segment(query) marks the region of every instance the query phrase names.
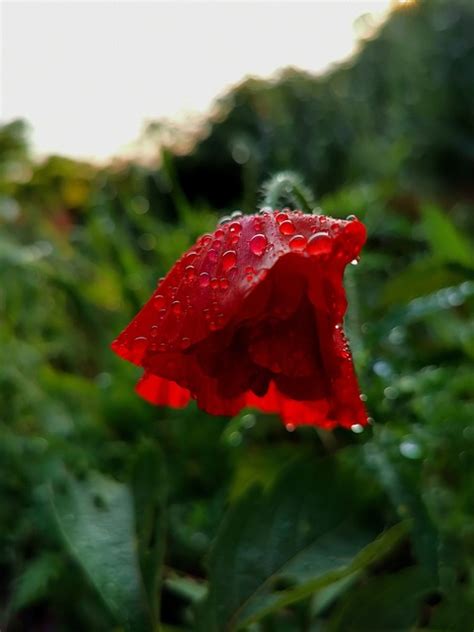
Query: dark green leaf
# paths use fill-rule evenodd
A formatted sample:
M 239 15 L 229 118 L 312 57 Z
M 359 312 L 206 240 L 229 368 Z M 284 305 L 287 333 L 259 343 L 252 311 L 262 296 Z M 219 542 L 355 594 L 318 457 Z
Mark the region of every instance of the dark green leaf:
M 153 628 L 150 613 L 146 604 L 145 590 L 142 582 L 136 550 L 133 502 L 128 487 L 94 473 L 87 481 L 78 481 L 70 477 L 66 478 L 63 485 L 57 486 L 52 491 L 53 510 L 66 544 L 72 554 L 83 569 L 111 612 L 119 623 L 127 630 L 135 632 L 150 632 Z
M 138 540 L 138 551 L 141 571 L 154 621 L 159 621 L 159 599 L 165 543 L 165 533 L 166 523 L 165 519 L 166 499 L 166 474 L 163 455 L 157 447 L 151 444 L 143 444 L 138 450 L 133 469 L 132 486 L 135 509 L 136 528 Z
M 355 491 L 354 484 L 349 478 L 341 474 L 334 462 L 325 460 L 309 465 L 300 463 L 285 471 L 268 494 L 255 487 L 231 509 L 218 535 L 210 560 L 210 590 L 206 615 L 213 614 L 212 626 L 217 630 L 236 629 L 277 609 L 306 597 L 316 590 L 362 567 L 387 550 L 400 538 L 403 528 L 387 536 L 391 543 L 384 542 L 384 535 L 373 543 L 377 530 L 360 523 L 357 518 L 358 509 L 354 505 Z
M 467 267 L 473 267 L 474 263 L 474 259 L 472 246 L 463 234 L 461 234 L 445 213 L 435 206 L 426 206 L 423 210 L 423 223 L 426 235 L 430 243 L 433 254 L 436 258 L 442 261 L 454 263 L 458 263 Z
M 350 592 L 340 607 L 331 619 L 327 632 L 409 632 L 417 622 L 423 597 L 432 590 L 433 586 L 422 571 L 418 568 L 413 567 L 392 575 L 386 575 L 379 577 L 374 577 L 362 584 L 355 590 Z

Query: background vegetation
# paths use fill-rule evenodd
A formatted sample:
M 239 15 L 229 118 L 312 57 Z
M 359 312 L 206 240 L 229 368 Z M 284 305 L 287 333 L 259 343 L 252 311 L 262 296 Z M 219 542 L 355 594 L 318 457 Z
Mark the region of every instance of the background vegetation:
M 471 0 L 423 0 L 395 13 L 351 61 L 319 79 L 291 69 L 274 82 L 248 79 L 223 99 L 190 150 L 175 146 L 161 151 L 159 164 L 147 167 L 131 163 L 98 167 L 57 156 L 35 163 L 29 151 L 26 126 L 20 120 L 0 128 L 0 626 L 4 631 L 149 630 L 212 630 L 371 632 L 416 630 L 470 632 L 474 626 L 474 321 L 473 191 L 474 155 L 474 7 Z M 369 240 L 359 266 L 347 271 L 346 282 L 350 302 L 347 323 L 361 385 L 374 423 L 362 432 L 286 431 L 278 419 L 248 411 L 233 420 L 206 417 L 192 405 L 183 411 L 153 408 L 138 398 L 132 389 L 139 371 L 111 354 L 109 343 L 144 302 L 157 281 L 200 233 L 213 229 L 218 217 L 237 208 L 254 213 L 264 180 L 288 168 L 301 175 L 325 213 L 342 218 L 354 212 L 368 227 Z M 160 136 L 159 124 L 148 129 L 148 142 Z

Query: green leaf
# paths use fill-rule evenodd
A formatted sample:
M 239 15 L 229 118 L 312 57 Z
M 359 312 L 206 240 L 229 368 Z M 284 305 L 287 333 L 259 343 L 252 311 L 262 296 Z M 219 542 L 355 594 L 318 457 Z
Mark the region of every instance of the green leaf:
M 446 262 L 457 263 L 469 267 L 474 267 L 474 258 L 472 245 L 469 242 L 458 230 L 445 213 L 435 206 L 430 205 L 423 208 L 423 224 L 426 236 L 431 246 L 434 256 L 439 260 Z
M 418 619 L 421 602 L 424 596 L 434 588 L 423 572 L 417 566 L 403 570 L 393 575 L 377 576 L 362 584 L 356 589 L 350 592 L 332 618 L 328 627 L 328 632 L 338 632 L 342 630 L 346 632 L 407 632 L 412 630 Z
M 79 481 L 67 476 L 63 485 L 56 485 L 52 491 L 53 510 L 61 533 L 69 550 L 86 574 L 117 621 L 127 630 L 135 632 L 149 632 L 154 629 L 146 603 L 145 590 L 141 579 L 135 541 L 135 531 L 133 501 L 129 490 L 126 486 L 94 473 L 85 481 Z
M 154 621 L 159 622 L 159 600 L 165 544 L 166 522 L 165 518 L 167 490 L 165 465 L 163 455 L 157 447 L 151 444 L 143 444 L 138 450 L 133 469 L 132 478 L 132 486 L 135 510 L 136 530 L 138 541 L 138 552 L 141 571 Z
M 15 585 L 11 604 L 12 610 L 19 610 L 33 603 L 47 594 L 51 582 L 57 578 L 61 569 L 61 559 L 56 553 L 47 552 L 41 554 L 27 565 L 23 572 L 19 577 Z
M 377 530 L 360 523 L 354 501 L 357 496 L 356 484 L 349 478 L 341 474 L 333 461 L 325 460 L 316 463 L 295 465 L 285 471 L 268 494 L 257 488 L 251 489 L 247 495 L 231 509 L 220 530 L 210 558 L 210 591 L 205 613 L 200 612 L 208 630 L 234 630 L 261 618 L 268 613 L 305 598 L 316 590 L 364 567 L 377 556 L 388 550 L 402 535 L 404 528 L 399 527 L 384 541 L 385 534 L 373 542 Z
M 379 480 L 386 490 L 394 506 L 402 519 L 410 518 L 414 551 L 417 559 L 434 581 L 438 581 L 438 568 L 439 564 L 438 553 L 440 540 L 438 531 L 429 514 L 425 504 L 418 490 L 418 485 L 415 479 L 410 476 L 411 472 L 408 468 L 410 464 L 404 463 L 404 469 L 391 460 L 390 446 L 394 439 L 386 427 L 382 431 L 375 432 L 375 438 L 377 442 L 366 444 L 365 452 L 368 463 L 374 470 Z

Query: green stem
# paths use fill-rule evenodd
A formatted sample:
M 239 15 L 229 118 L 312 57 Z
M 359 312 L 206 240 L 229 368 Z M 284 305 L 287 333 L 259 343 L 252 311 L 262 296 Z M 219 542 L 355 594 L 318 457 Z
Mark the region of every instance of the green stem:
M 278 207 L 279 201 L 283 199 L 293 204 L 305 212 L 314 212 L 316 209 L 316 204 L 310 190 L 305 185 L 301 177 L 294 173 L 289 171 L 278 173 L 269 180 L 263 185 L 263 206 L 268 206 L 272 208 Z

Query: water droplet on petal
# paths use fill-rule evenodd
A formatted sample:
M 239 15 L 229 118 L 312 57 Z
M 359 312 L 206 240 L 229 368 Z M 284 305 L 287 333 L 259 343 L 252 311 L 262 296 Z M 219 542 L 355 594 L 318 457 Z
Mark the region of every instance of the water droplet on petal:
M 346 217 L 347 222 L 348 221 L 352 221 L 357 220 L 357 219 L 356 215 L 352 214 L 351 214 Z
M 225 252 L 224 253 L 222 257 L 222 267 L 225 273 L 226 272 L 230 270 L 236 266 L 237 258 L 236 252 L 233 250 L 229 250 Z
M 295 425 L 292 423 L 287 423 L 286 425 L 285 423 L 286 430 L 289 432 L 293 432 L 295 429 Z
M 306 238 L 302 235 L 298 234 L 291 238 L 289 242 L 289 246 L 291 250 L 299 252 L 304 250 L 306 246 L 307 242 Z
M 219 286 L 221 290 L 227 290 L 229 287 L 229 281 L 227 278 L 223 277 L 224 278 L 221 278 L 219 282 Z
M 264 254 L 267 244 L 267 238 L 262 234 L 258 234 L 253 236 L 249 243 L 249 246 L 252 253 L 257 256 L 261 256 Z
M 216 250 L 214 249 L 210 249 L 208 253 L 208 257 L 211 262 L 216 262 L 218 259 L 218 254 Z
M 231 218 L 234 218 L 232 219 L 238 218 L 243 216 L 243 212 L 239 210 L 237 210 L 233 212 L 232 211 Z
M 351 427 L 352 432 L 359 434 L 363 432 L 364 431 L 364 427 L 360 424 L 353 424 Z
M 219 228 L 215 231 L 214 235 L 215 239 L 221 239 L 223 236 L 224 238 L 224 230 L 223 230 Z
M 311 255 L 318 255 L 327 254 L 331 251 L 332 247 L 332 241 L 328 233 L 322 231 L 314 234 L 309 240 L 306 248 L 307 252 Z
M 154 338 L 158 335 L 159 331 L 159 327 L 157 325 L 153 325 L 151 328 L 150 333 L 151 337 Z
M 180 346 L 182 350 L 189 348 L 190 344 L 191 346 L 191 342 L 190 338 L 186 337 L 182 337 L 181 339 Z
M 180 301 L 178 300 L 172 301 L 171 308 L 174 314 L 179 315 L 182 313 L 182 305 Z
M 291 235 L 295 233 L 295 227 L 292 221 L 290 220 L 285 220 L 279 225 L 279 229 L 282 235 Z
M 220 219 L 218 223 L 220 225 L 221 225 L 225 224 L 231 221 L 231 217 L 229 216 L 225 216 L 221 218 Z
M 359 258 L 356 258 L 351 261 L 351 265 L 355 266 L 358 265 L 359 261 Z
M 209 286 L 210 281 L 210 277 L 208 273 L 206 272 L 202 272 L 199 276 L 199 285 L 204 288 Z
M 234 233 L 240 233 L 242 229 L 241 223 L 237 221 L 233 221 L 229 226 L 229 232 Z
M 285 221 L 288 220 L 288 214 L 284 212 L 279 212 L 281 213 L 276 214 L 275 218 L 278 223 L 280 224 Z
M 166 301 L 165 297 L 161 294 L 157 294 L 154 296 L 153 303 L 155 307 L 155 308 L 159 310 L 163 309 L 166 305 Z
M 268 206 L 267 207 L 263 207 L 259 210 L 259 214 L 264 215 L 268 214 L 272 212 L 272 208 Z
M 213 249 L 217 250 L 216 251 L 220 250 L 220 249 L 222 245 L 222 241 L 219 239 L 215 239 L 212 244 Z
M 231 245 L 236 246 L 240 239 L 240 234 L 235 233 L 231 236 L 230 241 Z
M 195 279 L 197 275 L 195 267 L 192 265 L 188 265 L 185 269 L 185 276 L 186 280 L 191 281 Z
M 206 234 L 201 237 L 200 242 L 203 246 L 206 246 L 210 244 L 212 240 L 212 236 L 210 234 Z
M 160 353 L 164 353 L 166 351 L 167 347 L 166 343 L 163 342 L 158 345 L 158 350 Z
M 138 336 L 134 338 L 133 345 L 134 349 L 143 349 L 143 350 L 147 347 L 148 343 L 148 341 L 146 337 L 142 336 Z
M 218 289 L 219 285 L 219 279 L 215 277 L 213 277 L 210 281 L 210 285 L 213 290 Z

